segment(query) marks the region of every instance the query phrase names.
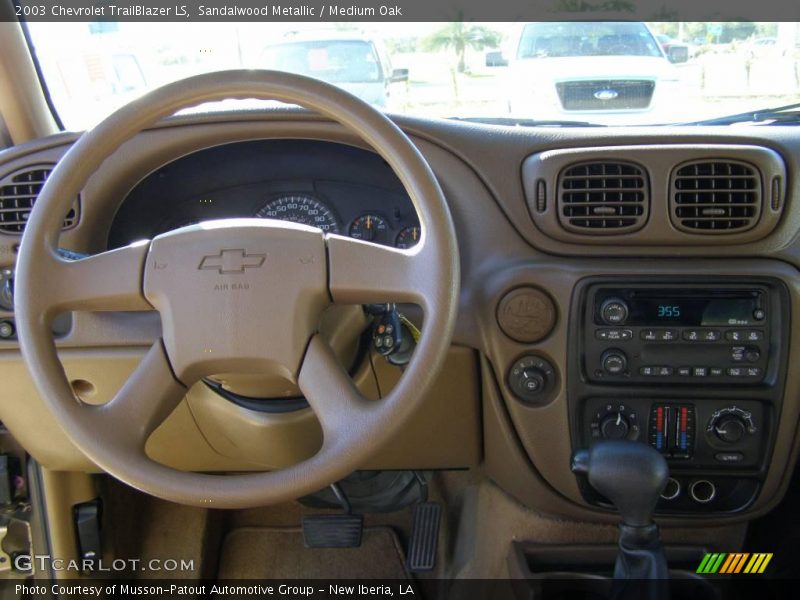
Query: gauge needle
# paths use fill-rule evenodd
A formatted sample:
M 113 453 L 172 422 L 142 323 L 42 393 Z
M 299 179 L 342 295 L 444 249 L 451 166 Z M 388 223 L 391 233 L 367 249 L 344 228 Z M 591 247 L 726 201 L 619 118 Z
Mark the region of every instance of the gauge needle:
M 617 417 L 616 425 L 620 425 L 621 423 L 621 413 L 618 412 Z
M 371 229 L 371 216 L 368 215 L 367 217 L 367 221 L 366 225 L 367 229 Z

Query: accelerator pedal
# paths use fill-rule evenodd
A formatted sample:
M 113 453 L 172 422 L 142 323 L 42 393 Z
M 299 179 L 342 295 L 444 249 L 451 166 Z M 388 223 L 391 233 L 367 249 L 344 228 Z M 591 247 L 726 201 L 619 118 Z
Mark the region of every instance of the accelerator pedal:
M 307 548 L 352 548 L 361 546 L 363 529 L 363 515 L 351 514 L 351 505 L 339 485 L 334 483 L 331 488 L 346 514 L 318 515 L 303 516 L 302 521 L 302 527 L 304 543 Z
M 435 567 L 441 516 L 441 504 L 434 502 L 420 502 L 414 506 L 411 533 L 408 548 L 406 566 L 410 573 L 431 571 Z

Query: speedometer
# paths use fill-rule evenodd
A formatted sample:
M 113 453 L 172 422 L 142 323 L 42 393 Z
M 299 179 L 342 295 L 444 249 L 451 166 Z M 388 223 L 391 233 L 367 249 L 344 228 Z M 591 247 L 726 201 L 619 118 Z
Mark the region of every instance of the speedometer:
M 290 194 L 275 198 L 256 212 L 255 217 L 274 219 L 303 224 L 318 228 L 327 233 L 339 233 L 339 228 L 337 220 L 330 208 L 320 201 L 309 194 Z

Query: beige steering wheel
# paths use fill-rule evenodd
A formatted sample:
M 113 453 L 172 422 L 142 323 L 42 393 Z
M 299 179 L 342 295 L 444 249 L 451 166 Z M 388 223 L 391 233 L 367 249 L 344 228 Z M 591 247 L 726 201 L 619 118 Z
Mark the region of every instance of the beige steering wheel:
M 143 491 L 179 503 L 220 508 L 243 508 L 290 500 L 322 488 L 357 469 L 408 420 L 432 385 L 450 344 L 459 296 L 459 258 L 453 223 L 444 196 L 428 164 L 406 135 L 381 113 L 346 92 L 316 80 L 280 72 L 237 70 L 198 76 L 162 87 L 120 109 L 76 142 L 57 165 L 40 194 L 26 227 L 16 268 L 16 307 L 18 334 L 25 362 L 44 400 L 73 443 L 104 471 Z M 153 240 L 75 260 L 64 259 L 57 251 L 62 218 L 91 175 L 122 144 L 161 119 L 189 106 L 232 98 L 256 98 L 297 104 L 324 114 L 358 135 L 388 162 L 402 181 L 421 219 L 421 243 L 405 251 L 323 233 L 315 228 L 268 220 L 234 219 L 193 225 L 160 235 Z M 250 474 L 215 475 L 178 471 L 151 460 L 143 450 L 147 439 L 201 377 L 224 372 L 279 374 L 297 383 L 322 424 L 323 444 L 315 456 L 283 470 Z M 73 393 L 57 354 L 51 330 L 52 318 L 65 311 L 138 311 L 155 309 L 161 314 L 162 334 L 114 398 L 102 406 L 83 405 Z M 379 401 L 364 400 L 317 330 L 321 311 L 331 303 L 411 302 L 420 305 L 425 313 L 424 332 L 403 377 L 389 395 Z

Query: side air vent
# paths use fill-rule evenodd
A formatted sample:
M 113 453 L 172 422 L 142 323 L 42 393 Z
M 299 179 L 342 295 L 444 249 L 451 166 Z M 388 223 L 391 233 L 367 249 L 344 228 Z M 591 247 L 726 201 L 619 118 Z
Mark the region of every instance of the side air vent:
M 19 234 L 23 232 L 33 206 L 45 182 L 53 169 L 53 165 L 38 165 L 13 172 L 0 180 L 0 232 Z M 65 217 L 62 229 L 66 230 L 73 227 L 77 224 L 79 216 L 79 206 L 77 199 Z
M 674 226 L 684 231 L 706 234 L 719 234 L 743 231 L 755 226 L 761 213 L 762 195 L 762 185 L 760 173 L 753 165 L 739 161 L 712 159 L 683 164 L 674 171 L 671 182 L 671 214 Z
M 618 161 L 592 161 L 574 164 L 564 169 L 559 177 L 558 190 L 559 217 L 564 228 L 572 232 L 598 234 L 615 234 L 637 230 L 643 226 L 647 219 L 649 206 L 649 186 L 645 170 L 635 163 Z

